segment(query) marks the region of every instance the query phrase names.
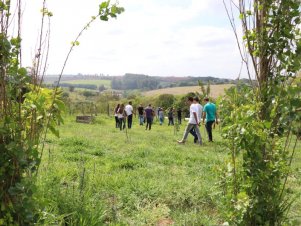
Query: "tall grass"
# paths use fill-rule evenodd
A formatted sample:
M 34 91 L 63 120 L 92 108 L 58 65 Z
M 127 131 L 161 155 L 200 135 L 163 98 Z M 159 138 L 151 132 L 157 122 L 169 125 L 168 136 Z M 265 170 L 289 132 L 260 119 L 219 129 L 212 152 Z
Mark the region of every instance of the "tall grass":
M 214 133 L 215 143 L 207 142 L 201 147 L 193 143 L 193 138 L 189 137 L 188 143 L 184 145 L 177 144 L 176 140 L 182 136 L 184 126 L 180 126 L 180 132 L 174 136 L 174 128 L 166 125 L 161 126 L 156 122 L 151 131 L 146 131 L 145 127 L 139 126 L 138 119 L 134 119 L 133 129 L 127 131 L 130 139 L 126 138 L 125 132 L 114 128 L 114 120 L 100 115 L 96 124 L 91 125 L 75 123 L 73 118 L 68 118 L 61 128 L 61 139 L 49 136 L 47 142 L 51 155 L 45 155 L 37 183 L 38 187 L 37 197 L 46 208 L 42 210 L 41 224 L 96 225 L 156 225 L 163 221 L 177 225 L 216 225 L 224 223 L 220 213 L 222 192 L 218 185 L 220 168 L 227 156 L 223 149 L 222 142 L 217 128 Z M 300 169 L 292 185 L 292 189 L 300 188 Z M 207 141 L 204 128 L 201 128 L 203 140 Z M 300 167 L 300 163 L 296 161 L 296 166 Z M 295 213 L 300 215 L 300 210 Z M 297 205 L 301 203 L 300 198 Z

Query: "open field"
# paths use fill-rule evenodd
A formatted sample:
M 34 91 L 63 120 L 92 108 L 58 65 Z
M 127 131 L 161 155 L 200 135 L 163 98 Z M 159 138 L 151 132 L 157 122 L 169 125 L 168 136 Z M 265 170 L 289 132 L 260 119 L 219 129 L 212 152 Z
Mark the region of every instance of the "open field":
M 186 94 L 190 92 L 196 92 L 194 91 L 201 92 L 201 90 L 199 86 L 189 86 L 187 87 L 177 87 L 160 89 L 148 91 L 143 93 L 143 95 L 148 96 L 153 96 L 163 94 L 172 94 L 177 95 Z M 230 87 L 234 85 L 232 84 L 223 84 L 219 85 L 212 85 L 210 86 L 211 90 L 211 97 L 216 98 L 224 93 L 224 90 L 229 88 Z
M 215 143 L 208 143 L 205 135 L 204 126 L 200 127 L 205 145 L 201 146 L 193 144 L 193 139 L 190 135 L 187 144 L 181 145 L 177 144 L 176 140 L 181 138 L 185 125 L 180 126 L 180 131 L 175 131 L 173 127 L 167 126 L 167 122 L 161 127 L 156 121 L 150 132 L 137 124 L 138 119 L 134 117 L 134 124 L 132 130 L 122 131 L 114 127 L 114 119 L 106 116 L 98 116 L 95 124 L 83 124 L 75 123 L 74 117 L 66 119 L 65 124 L 60 127 L 61 138 L 55 138 L 51 134 L 48 138 L 37 183 L 38 189 L 36 198 L 44 204 L 45 225 L 78 225 L 172 225 L 220 225 L 224 222 L 222 215 L 222 189 L 218 185 L 220 168 L 225 162 L 228 157 L 222 141 L 218 126 L 214 131 Z M 299 191 L 301 187 L 301 153 L 299 152 L 294 164 L 296 169 L 290 181 L 292 190 Z M 301 215 L 301 200 L 299 195 L 292 211 L 292 217 L 296 218 Z
M 95 80 L 90 79 L 86 79 L 70 80 L 64 80 L 64 79 L 60 81 L 60 83 L 77 84 L 86 84 L 84 85 L 88 84 L 91 85 L 89 84 L 100 86 L 98 85 L 103 85 L 107 88 L 111 88 L 111 81 L 109 80 L 102 80 L 98 79 L 100 80 L 95 79 Z M 51 81 L 47 81 L 46 79 L 45 84 L 53 84 L 53 82 Z
M 88 80 L 74 80 L 62 81 L 61 83 L 78 84 L 91 84 L 99 86 L 99 85 L 103 85 L 107 88 L 111 88 L 111 81 L 109 80 L 92 80 L 86 79 Z

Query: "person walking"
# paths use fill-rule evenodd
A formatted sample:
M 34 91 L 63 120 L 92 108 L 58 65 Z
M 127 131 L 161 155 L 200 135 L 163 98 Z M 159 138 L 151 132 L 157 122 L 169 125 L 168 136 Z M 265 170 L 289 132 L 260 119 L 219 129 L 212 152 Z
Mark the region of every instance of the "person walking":
M 189 96 L 187 101 L 190 106 L 190 115 L 188 123 L 185 129 L 184 134 L 182 140 L 179 140 L 178 142 L 179 144 L 183 144 L 186 142 L 188 135 L 190 131 L 190 130 L 194 128 L 197 135 L 199 144 L 202 145 L 202 141 L 199 128 L 199 122 L 200 124 L 198 117 L 198 110 L 195 104 L 193 104 L 193 98 Z
M 131 129 L 132 125 L 132 121 L 133 111 L 132 103 L 130 100 L 129 103 L 125 106 L 125 110 L 127 117 L 127 123 L 128 129 Z
M 169 118 L 168 127 L 170 125 L 174 125 L 174 114 L 173 116 L 174 112 L 172 107 L 171 107 L 168 112 L 168 120 Z
M 118 113 L 117 113 L 119 121 L 119 126 L 120 130 L 126 129 L 125 128 L 125 119 L 126 115 L 124 104 L 121 104 L 118 110 Z
M 118 114 L 118 110 L 120 106 L 120 104 L 117 104 L 117 105 L 114 110 L 115 124 L 115 128 L 119 128 L 119 123 Z
M 178 124 L 181 125 L 182 112 L 181 108 L 178 108 L 177 111 L 177 116 Z
M 145 108 L 145 112 L 146 124 L 146 128 L 145 130 L 149 129 L 150 131 L 151 129 L 152 122 L 153 120 L 154 112 L 151 106 L 151 104 L 149 104 L 148 107 Z
M 144 120 L 144 109 L 142 105 L 143 104 L 140 104 L 137 110 L 138 110 L 139 120 L 140 127 L 141 126 L 143 126 Z
M 199 121 L 200 122 L 202 118 L 203 106 L 199 103 L 199 99 L 196 95 L 193 99 L 193 103 L 196 107 L 198 111 L 197 110 L 197 114 Z M 194 137 L 194 143 L 197 143 L 198 139 L 195 129 L 193 128 L 190 132 Z M 201 133 L 200 134 L 201 136 Z
M 163 108 L 159 107 L 158 113 L 159 121 L 160 125 L 162 125 L 164 121 L 164 113 Z
M 218 124 L 218 120 L 217 113 L 216 105 L 214 103 L 210 102 L 208 97 L 207 97 L 203 100 L 205 101 L 205 105 L 203 109 L 203 125 L 205 121 L 206 118 L 206 123 L 205 125 L 208 136 L 208 138 L 209 142 L 213 142 L 212 131 L 212 126 L 215 121 L 217 125 Z

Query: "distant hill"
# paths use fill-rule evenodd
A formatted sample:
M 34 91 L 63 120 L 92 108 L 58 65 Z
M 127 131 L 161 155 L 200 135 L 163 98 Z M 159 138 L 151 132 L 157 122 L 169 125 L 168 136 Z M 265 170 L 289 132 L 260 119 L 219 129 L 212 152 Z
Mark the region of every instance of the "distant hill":
M 144 91 L 176 87 L 189 87 L 198 85 L 198 81 L 202 81 L 204 85 L 210 83 L 211 85 L 222 84 L 236 84 L 237 80 L 221 78 L 211 77 L 213 76 L 201 77 L 194 77 L 190 76 L 186 77 L 177 77 L 171 76 L 167 77 L 159 76 L 152 76 L 141 74 L 137 74 L 127 73 L 122 76 L 96 75 L 85 75 L 81 74 L 73 75 L 63 75 L 60 82 L 61 86 L 69 86 L 79 84 L 93 85 L 94 89 L 97 89 L 97 85 L 103 84 L 107 88 L 111 88 L 115 90 L 134 90 L 136 89 Z M 49 75 L 45 77 L 44 82 L 48 84 L 56 84 L 59 76 L 49 76 Z M 250 81 L 247 79 L 241 79 L 240 82 L 244 83 L 248 83 Z

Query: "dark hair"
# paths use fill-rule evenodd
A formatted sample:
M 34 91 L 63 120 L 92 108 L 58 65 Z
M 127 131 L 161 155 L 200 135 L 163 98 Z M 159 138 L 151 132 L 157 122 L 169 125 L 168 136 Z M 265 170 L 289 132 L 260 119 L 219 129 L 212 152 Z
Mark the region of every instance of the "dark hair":
M 132 103 L 132 101 L 129 101 L 130 106 Z
M 118 110 L 119 115 L 120 114 L 123 114 L 124 108 L 124 104 L 121 104 Z
M 118 105 L 116 106 L 114 112 L 117 113 L 118 113 L 118 110 L 120 106 L 120 104 L 116 104 Z
M 192 99 L 195 101 L 199 102 L 199 98 L 196 96 Z
M 204 98 L 205 101 L 209 101 L 209 98 L 207 97 Z
M 193 97 L 188 97 L 187 100 L 191 102 L 193 102 Z

